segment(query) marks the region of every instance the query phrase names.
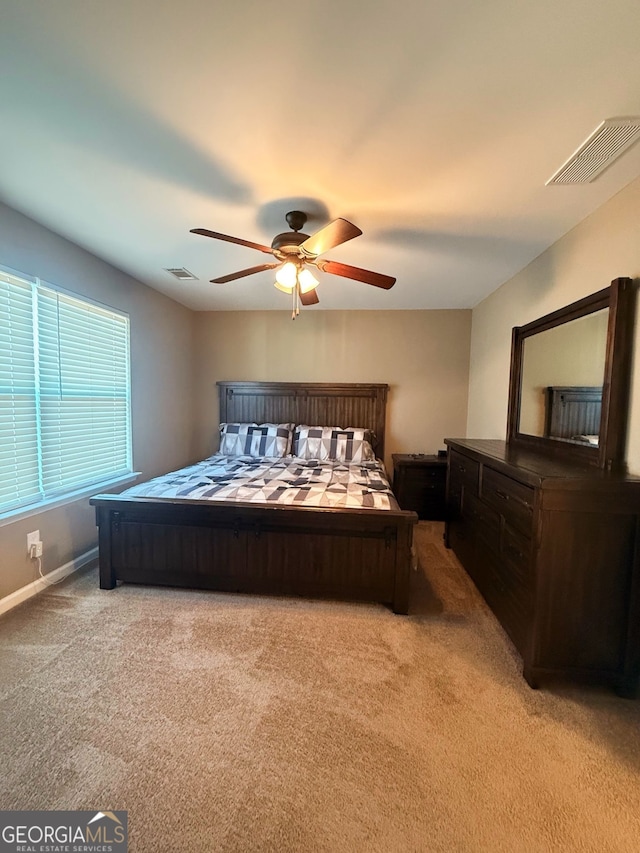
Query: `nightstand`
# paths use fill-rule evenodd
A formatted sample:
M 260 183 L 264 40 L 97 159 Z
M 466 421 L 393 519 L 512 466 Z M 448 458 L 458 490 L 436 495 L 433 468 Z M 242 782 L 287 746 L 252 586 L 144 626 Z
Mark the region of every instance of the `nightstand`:
M 401 508 L 417 512 L 420 519 L 441 520 L 446 519 L 445 500 L 447 458 L 433 455 L 411 454 L 392 454 L 393 466 L 393 491 Z

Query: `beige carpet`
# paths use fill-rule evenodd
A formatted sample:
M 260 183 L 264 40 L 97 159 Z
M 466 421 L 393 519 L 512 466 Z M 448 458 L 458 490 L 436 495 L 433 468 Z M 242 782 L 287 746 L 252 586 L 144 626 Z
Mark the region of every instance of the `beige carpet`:
M 532 692 L 520 676 L 520 660 L 453 557 L 441 545 L 441 524 L 421 523 L 417 532 L 421 570 L 415 573 L 412 616 L 399 617 L 379 606 L 263 598 L 126 586 L 100 592 L 95 571 L 70 580 L 0 618 L 0 809 L 128 809 L 131 851 L 158 853 L 181 851 L 507 851 L 636 851 L 640 849 L 640 705 L 603 690 L 567 686 Z

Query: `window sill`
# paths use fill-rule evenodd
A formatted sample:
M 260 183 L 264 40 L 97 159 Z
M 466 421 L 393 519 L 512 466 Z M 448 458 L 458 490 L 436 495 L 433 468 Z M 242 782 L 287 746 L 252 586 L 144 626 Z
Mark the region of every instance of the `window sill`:
M 95 495 L 118 486 L 134 482 L 139 477 L 141 472 L 132 472 L 115 478 L 104 480 L 58 497 L 48 499 L 32 505 L 0 514 L 0 528 L 12 523 L 79 500 L 85 497 Z

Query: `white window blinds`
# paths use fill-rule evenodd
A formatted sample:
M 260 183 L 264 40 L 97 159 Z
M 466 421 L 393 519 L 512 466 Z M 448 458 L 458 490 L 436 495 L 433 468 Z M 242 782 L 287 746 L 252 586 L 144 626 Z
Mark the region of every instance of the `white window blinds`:
M 36 392 L 36 373 L 34 351 L 33 284 L 0 272 L 0 510 L 12 508 L 40 500 L 37 399 Z
M 62 495 L 87 485 L 131 472 L 129 365 L 129 322 L 126 316 L 59 291 L 39 282 L 23 282 L 0 273 L 2 304 L 0 308 L 0 354 L 3 360 L 0 375 L 1 412 L 0 439 L 0 512 Z

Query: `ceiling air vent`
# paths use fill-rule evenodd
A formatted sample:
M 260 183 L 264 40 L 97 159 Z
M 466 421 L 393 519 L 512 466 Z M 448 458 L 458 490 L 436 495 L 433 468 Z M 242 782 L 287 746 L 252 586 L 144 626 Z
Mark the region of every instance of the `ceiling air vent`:
M 591 182 L 618 158 L 626 150 L 640 138 L 640 117 L 621 117 L 604 120 L 587 139 L 549 180 L 545 184 L 581 184 Z
M 171 274 L 178 279 L 182 281 L 187 280 L 198 280 L 196 276 L 184 268 L 166 268 L 165 271 Z

